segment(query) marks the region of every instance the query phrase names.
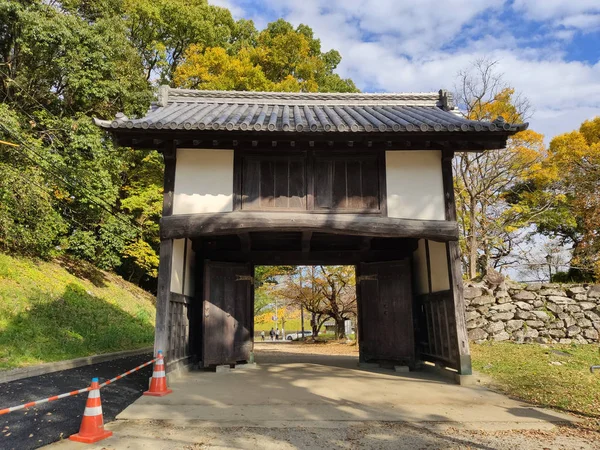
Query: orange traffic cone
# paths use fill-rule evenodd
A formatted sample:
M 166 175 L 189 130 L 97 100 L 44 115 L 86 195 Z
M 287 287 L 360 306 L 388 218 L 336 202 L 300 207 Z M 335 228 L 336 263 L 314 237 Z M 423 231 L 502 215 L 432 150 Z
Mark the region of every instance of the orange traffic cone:
M 69 439 L 77 442 L 88 443 L 93 443 L 112 436 L 112 432 L 104 429 L 102 408 L 101 405 L 100 392 L 98 384 L 98 378 L 93 378 L 87 401 L 79 433 L 70 436 Z
M 159 349 L 156 362 L 153 369 L 153 373 L 151 381 L 149 390 L 143 393 L 143 395 L 158 396 L 164 396 L 172 393 L 172 390 L 167 388 L 165 368 L 163 356 L 162 352 Z

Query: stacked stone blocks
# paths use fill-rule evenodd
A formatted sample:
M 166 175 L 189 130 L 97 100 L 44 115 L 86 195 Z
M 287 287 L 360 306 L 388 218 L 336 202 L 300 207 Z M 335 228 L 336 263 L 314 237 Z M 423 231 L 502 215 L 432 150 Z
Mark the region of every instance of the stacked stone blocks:
M 482 282 L 466 282 L 464 292 L 468 335 L 470 340 L 475 342 L 494 341 L 503 341 L 551 343 L 598 343 L 600 328 L 600 285 L 569 285 L 534 283 L 523 284 L 486 276 Z

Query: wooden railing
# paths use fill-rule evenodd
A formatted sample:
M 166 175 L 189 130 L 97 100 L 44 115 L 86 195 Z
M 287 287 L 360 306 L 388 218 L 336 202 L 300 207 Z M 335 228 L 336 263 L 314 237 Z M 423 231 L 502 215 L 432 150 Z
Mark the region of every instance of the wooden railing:
M 452 291 L 447 290 L 438 292 L 421 295 L 418 299 L 423 308 L 427 339 L 422 350 L 422 357 L 445 365 L 452 368 L 459 369 L 459 361 L 457 344 L 456 323 L 452 301 Z
M 192 304 L 192 298 L 171 292 L 170 294 L 169 315 L 169 346 L 167 356 L 169 362 L 177 361 L 190 355 L 190 316 Z

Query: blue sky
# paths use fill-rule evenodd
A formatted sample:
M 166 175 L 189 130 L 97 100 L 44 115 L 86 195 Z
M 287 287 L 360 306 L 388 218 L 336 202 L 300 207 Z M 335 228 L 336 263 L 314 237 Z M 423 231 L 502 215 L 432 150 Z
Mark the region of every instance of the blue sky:
M 600 0 L 361 0 L 304 0 L 293 2 L 277 0 L 210 0 L 212 4 L 228 7 L 236 18 L 253 19 L 259 29 L 281 16 L 295 25 L 304 23 L 312 27 L 325 50 L 332 48 L 339 50 L 343 58 L 337 72 L 346 77 L 351 77 L 363 92 L 436 91 L 442 88 L 453 90 L 458 71 L 466 67 L 476 58 L 486 57 L 499 61 L 499 68 L 508 84 L 514 87 L 531 101 L 534 111 L 530 120 L 532 128 L 546 135 L 547 140 L 557 134 L 575 129 L 584 120 L 600 115 Z

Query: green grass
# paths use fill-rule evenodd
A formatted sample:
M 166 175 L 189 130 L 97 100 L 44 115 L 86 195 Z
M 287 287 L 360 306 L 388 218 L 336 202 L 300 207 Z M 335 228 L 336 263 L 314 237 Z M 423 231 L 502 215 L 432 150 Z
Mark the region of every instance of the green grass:
M 591 374 L 589 370 L 590 365 L 600 365 L 600 355 L 598 345 L 561 345 L 541 346 L 537 344 L 486 343 L 478 345 L 473 344 L 471 349 L 474 369 L 491 377 L 494 385 L 497 389 L 511 396 L 522 399 L 540 406 L 546 406 L 574 413 L 587 418 L 587 424 L 596 429 L 600 429 L 600 373 Z M 562 365 L 554 365 L 553 363 L 558 362 Z
M 301 319 L 290 319 L 285 321 L 285 328 L 286 334 L 296 332 L 301 330 Z M 265 331 L 267 334 L 271 328 L 275 328 L 273 322 L 261 323 L 255 323 L 255 327 L 254 325 L 255 332 Z M 305 320 L 305 330 L 312 330 L 310 324 L 310 320 Z M 281 327 L 281 322 L 279 322 L 279 326 Z
M 113 274 L 102 271 L 87 263 L 67 260 L 48 262 L 15 257 L 0 253 L 0 369 L 7 369 L 48 362 L 75 358 L 95 354 L 146 347 L 153 343 L 155 313 L 154 296 Z

